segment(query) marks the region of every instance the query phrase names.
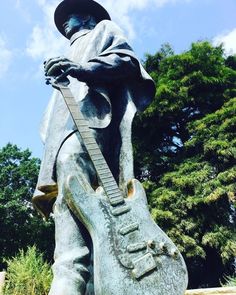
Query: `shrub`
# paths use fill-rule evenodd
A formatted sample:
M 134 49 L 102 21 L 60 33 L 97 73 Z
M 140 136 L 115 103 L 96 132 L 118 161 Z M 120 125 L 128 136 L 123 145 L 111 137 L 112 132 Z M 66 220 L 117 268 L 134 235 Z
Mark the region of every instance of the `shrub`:
M 223 285 L 226 287 L 236 287 L 236 275 L 231 277 L 230 276 L 226 277 L 226 283 Z
M 27 251 L 20 250 L 19 254 L 15 257 L 6 261 L 7 265 L 7 269 L 6 282 L 4 290 L 4 295 L 47 295 L 49 290 L 52 278 L 52 273 L 49 265 L 43 259 L 43 254 L 39 253 L 35 246 L 31 247 L 28 247 Z

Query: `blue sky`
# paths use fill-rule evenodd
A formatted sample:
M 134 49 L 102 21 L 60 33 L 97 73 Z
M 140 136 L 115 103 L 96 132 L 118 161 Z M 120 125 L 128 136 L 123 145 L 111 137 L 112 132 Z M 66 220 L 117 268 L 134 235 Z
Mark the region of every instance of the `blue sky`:
M 0 87 L 1 91 L 0 98 L 1 107 L 0 120 L 0 148 L 9 142 L 14 143 L 23 149 L 29 148 L 34 156 L 41 157 L 43 147 L 40 140 L 39 133 L 40 121 L 52 91 L 50 87 L 45 85 L 43 76 L 42 63 L 46 58 L 65 54 L 68 47 L 67 41 L 57 33 L 53 23 L 53 12 L 60 0 L 10 0 L 1 2 L 0 11 L 1 26 L 0 31 Z M 163 43 L 169 42 L 177 53 L 188 49 L 191 43 L 200 40 L 208 40 L 216 44 L 224 42 L 227 54 L 236 52 L 236 0 L 110 0 L 104 0 L 99 2 L 105 6 L 114 20 L 125 32 L 135 52 L 142 59 L 145 53 L 155 53 Z

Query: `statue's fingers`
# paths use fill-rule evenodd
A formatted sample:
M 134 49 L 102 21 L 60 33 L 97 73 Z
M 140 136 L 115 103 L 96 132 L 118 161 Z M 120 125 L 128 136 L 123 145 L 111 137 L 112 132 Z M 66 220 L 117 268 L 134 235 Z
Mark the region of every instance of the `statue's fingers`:
M 58 78 L 54 79 L 57 81 L 55 82 L 60 82 L 64 81 L 65 78 L 69 75 L 69 71 L 68 70 L 64 72 L 60 75 L 56 77 Z
M 57 61 L 59 57 L 55 57 L 51 58 L 47 60 L 45 60 L 43 64 L 44 64 L 44 68 L 46 69 L 49 65 L 55 61 Z
M 66 71 L 67 69 L 70 65 L 68 63 L 58 62 L 57 63 L 53 63 L 50 68 L 47 69 L 46 74 L 46 75 L 51 76 L 56 76 L 62 72 L 60 71 Z
M 55 63 L 53 64 L 49 67 L 46 69 L 45 70 L 45 75 L 48 76 L 57 76 L 59 71 L 61 70 L 61 67 L 59 63 Z
M 73 73 L 76 72 L 77 66 L 77 65 L 69 61 L 65 61 L 67 62 L 60 62 L 56 64 L 55 64 L 48 70 L 47 74 L 50 76 L 52 76 L 59 71 L 67 72 L 67 75 L 69 75 L 73 76 Z
M 44 65 L 44 69 L 46 73 L 48 72 L 53 65 L 58 63 L 65 62 L 69 62 L 69 60 L 67 58 L 63 57 L 55 57 L 57 58 L 52 58 L 47 61 L 46 62 Z

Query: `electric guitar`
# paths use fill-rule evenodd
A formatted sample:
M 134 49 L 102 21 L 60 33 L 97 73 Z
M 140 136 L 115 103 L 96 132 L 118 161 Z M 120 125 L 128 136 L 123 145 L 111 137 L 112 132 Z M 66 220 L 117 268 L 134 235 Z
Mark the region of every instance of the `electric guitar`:
M 96 295 L 183 295 L 186 289 L 188 280 L 186 267 L 183 258 L 174 244 L 152 219 L 149 212 L 145 192 L 140 182 L 134 179 L 129 182 L 125 194 L 119 188 L 96 142 L 87 122 L 84 118 L 68 86 L 50 80 L 49 83 L 61 93 L 69 110 L 95 168 L 102 185 L 96 192 L 84 180 L 73 175 L 67 177 L 65 188 L 65 194 L 68 206 L 85 226 L 92 237 L 94 256 L 94 287 Z

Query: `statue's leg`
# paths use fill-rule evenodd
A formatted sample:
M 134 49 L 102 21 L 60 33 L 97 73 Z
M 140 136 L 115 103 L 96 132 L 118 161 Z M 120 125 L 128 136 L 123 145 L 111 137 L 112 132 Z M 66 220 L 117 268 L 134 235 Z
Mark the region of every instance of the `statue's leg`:
M 66 140 L 61 148 L 57 158 L 57 164 L 56 168 L 57 172 L 57 180 L 59 192 L 57 199 L 54 205 L 55 237 L 56 245 L 54 257 L 55 258 L 55 262 L 53 266 L 53 272 L 54 278 L 49 295 L 75 295 L 94 294 L 92 284 L 90 284 L 90 291 L 86 290 L 91 273 L 90 257 L 92 244 L 91 239 L 84 227 L 68 208 L 63 193 L 63 185 L 68 175 L 76 175 L 84 178 L 90 183 L 95 182 L 96 176 L 93 166 L 90 161 L 80 142 L 79 135 L 75 133 Z

